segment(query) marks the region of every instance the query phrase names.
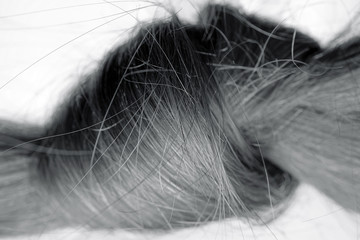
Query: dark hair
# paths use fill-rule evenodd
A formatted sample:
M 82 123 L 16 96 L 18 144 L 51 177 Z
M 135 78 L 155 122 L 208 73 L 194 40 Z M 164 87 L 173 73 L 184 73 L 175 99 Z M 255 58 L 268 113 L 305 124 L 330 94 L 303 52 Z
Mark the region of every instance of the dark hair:
M 183 23 L 174 15 L 171 19 L 142 27 L 132 39 L 110 51 L 98 68 L 85 76 L 82 82 L 55 112 L 51 122 L 43 132 L 28 128 L 22 128 L 3 122 L 0 131 L 1 160 L 0 165 L 0 235 L 32 233 L 68 226 L 87 226 L 93 228 L 140 230 L 167 230 L 197 225 L 234 216 L 251 219 L 258 223 L 264 223 L 280 212 L 300 180 L 310 183 L 348 209 L 357 210 L 360 189 L 357 180 L 360 152 L 357 148 L 360 138 L 357 133 L 359 126 L 358 84 L 360 41 L 356 39 L 330 49 L 322 49 L 313 39 L 298 31 L 245 14 L 229 6 L 209 5 L 200 13 L 197 25 Z

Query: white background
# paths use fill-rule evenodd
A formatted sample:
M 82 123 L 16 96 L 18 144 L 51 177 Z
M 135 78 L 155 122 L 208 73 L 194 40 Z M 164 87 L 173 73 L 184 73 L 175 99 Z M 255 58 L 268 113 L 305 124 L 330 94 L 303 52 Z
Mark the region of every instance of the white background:
M 61 99 L 66 99 L 67 89 L 76 84 L 81 75 L 96 65 L 106 51 L 116 44 L 128 38 L 134 26 L 143 21 L 149 21 L 155 17 L 162 18 L 168 16 L 163 8 L 158 8 L 154 2 L 128 1 L 115 1 L 109 2 L 97 0 L 42 0 L 24 1 L 0 0 L 0 117 L 20 122 L 29 122 L 42 125 Z M 77 239 L 119 239 L 123 240 L 136 239 L 179 239 L 183 240 L 242 239 L 268 239 L 291 240 L 300 239 L 353 240 L 360 239 L 359 217 L 348 213 L 328 199 L 309 186 L 300 187 L 289 209 L 278 219 L 265 227 L 252 226 L 235 219 L 207 225 L 201 228 L 187 229 L 164 236 L 138 235 L 121 232 L 91 232 L 80 229 L 69 229 L 22 239 L 62 239 L 66 240 Z M 231 0 L 232 4 L 245 10 L 300 29 L 317 39 L 322 45 L 333 44 L 334 37 L 338 36 L 344 39 L 359 32 L 359 20 L 360 0 L 298 0 L 294 1 L 278 0 Z M 179 12 L 179 16 L 189 22 L 193 21 L 197 11 L 206 1 L 186 0 L 172 1 L 156 1 Z

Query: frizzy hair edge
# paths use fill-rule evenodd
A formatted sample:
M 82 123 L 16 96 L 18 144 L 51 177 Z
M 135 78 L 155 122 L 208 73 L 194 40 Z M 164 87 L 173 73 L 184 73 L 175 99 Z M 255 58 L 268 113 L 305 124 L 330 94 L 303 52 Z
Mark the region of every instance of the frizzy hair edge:
M 234 216 L 248 218 L 262 224 L 278 213 L 300 180 L 313 185 L 347 209 L 358 211 L 359 185 L 357 181 L 359 168 L 359 101 L 359 40 L 355 39 L 331 49 L 323 49 L 311 38 L 295 30 L 264 21 L 253 16 L 248 16 L 229 6 L 209 5 L 199 15 L 198 25 L 190 25 L 180 22 L 175 15 L 170 21 L 145 26 L 128 42 L 113 49 L 95 71 L 85 75 L 83 81 L 56 111 L 50 124 L 43 130 L 15 126 L 3 120 L 0 133 L 1 158 L 0 165 L 0 235 L 16 235 L 40 232 L 63 227 L 85 226 L 93 229 L 168 230 L 197 225 Z

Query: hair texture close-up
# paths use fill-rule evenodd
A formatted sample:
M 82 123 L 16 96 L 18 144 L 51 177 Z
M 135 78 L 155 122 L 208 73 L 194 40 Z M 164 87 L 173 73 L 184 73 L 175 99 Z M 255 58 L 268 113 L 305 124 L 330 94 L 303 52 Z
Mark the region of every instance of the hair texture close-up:
M 360 190 L 360 39 L 354 38 L 330 48 L 320 46 L 317 41 L 297 30 L 244 12 L 229 5 L 209 4 L 200 11 L 196 23 L 187 23 L 179 19 L 175 13 L 170 18 L 141 25 L 127 41 L 112 48 L 93 70 L 83 74 L 79 84 L 72 89 L 70 95 L 63 98 L 44 127 L 26 126 L 7 121 L 0 121 L 0 236 L 35 234 L 68 227 L 83 227 L 91 229 L 125 230 L 133 232 L 165 232 L 176 229 L 192 227 L 229 218 L 241 218 L 263 226 L 282 214 L 300 181 L 310 184 L 349 211 L 359 212 Z

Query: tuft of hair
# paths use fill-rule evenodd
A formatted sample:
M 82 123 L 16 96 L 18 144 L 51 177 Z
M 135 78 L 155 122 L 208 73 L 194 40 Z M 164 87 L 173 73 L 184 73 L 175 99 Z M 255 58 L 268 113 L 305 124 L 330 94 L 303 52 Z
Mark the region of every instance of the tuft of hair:
M 143 230 L 169 230 L 197 225 L 230 217 L 242 217 L 261 224 L 274 218 L 283 208 L 300 180 L 314 185 L 347 208 L 357 210 L 356 202 L 359 197 L 355 187 L 360 152 L 356 149 L 359 142 L 357 134 L 359 122 L 358 106 L 359 39 L 334 49 L 324 50 L 313 40 L 300 32 L 251 16 L 246 15 L 229 6 L 209 5 L 200 13 L 198 25 L 188 25 L 181 22 L 175 16 L 169 21 L 145 26 L 127 43 L 117 47 L 109 53 L 97 70 L 84 77 L 84 82 L 74 90 L 71 98 L 58 109 L 51 124 L 40 138 L 31 140 L 5 133 L 1 134 L 1 177 L 0 190 L 2 195 L 0 209 L 0 234 L 32 233 L 65 226 L 86 226 L 92 228 Z

